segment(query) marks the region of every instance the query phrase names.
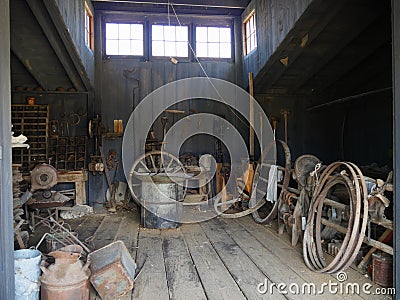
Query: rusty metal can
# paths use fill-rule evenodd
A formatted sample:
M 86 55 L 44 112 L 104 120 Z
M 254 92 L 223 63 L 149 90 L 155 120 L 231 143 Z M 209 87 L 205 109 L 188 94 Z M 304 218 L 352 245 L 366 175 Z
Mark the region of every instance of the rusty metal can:
M 27 97 L 26 100 L 28 105 L 35 105 L 36 99 L 35 97 Z
M 77 245 L 71 245 L 52 252 L 48 254 L 55 258 L 55 263 L 46 268 L 42 265 L 41 267 L 43 274 L 41 278 L 41 300 L 48 300 L 72 299 L 76 300 L 89 300 L 90 290 L 90 285 L 89 281 L 90 271 L 88 268 L 88 263 L 83 266 L 83 264 L 79 259 L 83 249 Z
M 380 285 L 384 287 L 392 287 L 393 283 L 393 261 L 392 257 L 385 253 L 374 253 L 372 256 L 372 263 L 373 267 L 372 276 L 373 282 Z
M 62 286 L 54 286 L 46 284 L 42 282 L 41 291 L 41 300 L 57 300 L 64 299 L 89 300 L 90 286 L 89 281 L 86 280 L 76 284 L 70 284 Z

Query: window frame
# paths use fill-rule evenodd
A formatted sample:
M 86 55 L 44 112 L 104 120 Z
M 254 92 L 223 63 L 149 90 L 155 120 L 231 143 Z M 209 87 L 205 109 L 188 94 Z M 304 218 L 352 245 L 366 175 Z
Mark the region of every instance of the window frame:
M 101 49 L 101 53 L 104 60 L 113 59 L 132 59 L 136 61 L 170 61 L 170 56 L 152 56 L 152 25 L 168 25 L 168 21 L 164 14 L 140 14 L 131 12 L 125 14 L 103 13 L 101 17 L 101 36 L 102 42 Z M 144 52 L 143 56 L 123 55 L 106 55 L 106 23 L 118 23 L 143 24 L 143 34 Z M 188 57 L 177 57 L 179 63 L 198 62 L 196 61 L 226 62 L 233 63 L 235 59 L 237 47 L 235 43 L 236 38 L 234 34 L 235 32 L 235 18 L 229 17 L 223 17 L 217 20 L 211 20 L 207 17 L 203 16 L 195 16 L 183 15 L 179 17 L 182 26 L 188 26 L 188 40 L 191 44 L 195 53 L 196 51 L 196 38 L 195 36 L 196 26 L 209 27 L 229 27 L 231 30 L 231 58 L 217 58 L 199 57 L 197 60 L 188 43 Z M 170 25 L 179 26 L 178 21 L 171 16 Z
M 89 6 L 85 0 L 84 7 L 84 21 L 85 19 L 84 25 L 84 36 L 85 44 L 93 53 L 94 51 L 94 17 L 92 12 Z M 88 18 L 88 24 L 87 23 L 86 23 Z M 87 28 L 87 24 L 89 27 L 90 28 Z
M 149 22 L 148 28 L 149 46 L 149 50 L 148 55 L 150 59 L 155 60 L 170 60 L 171 56 L 153 56 L 152 52 L 153 36 L 153 31 L 152 29 L 153 25 L 170 26 L 186 26 L 188 29 L 188 35 L 186 43 L 188 52 L 188 56 L 173 56 L 171 57 L 177 58 L 179 62 L 190 61 L 192 55 L 191 50 L 189 46 L 189 44 L 192 38 L 192 26 L 190 23 L 186 22 L 179 24 L 176 22 L 170 22 L 170 24 L 167 23 L 169 22 L 161 22 L 156 20 L 152 20 L 154 21 Z
M 230 61 L 228 62 L 234 61 L 234 41 L 233 26 L 230 24 L 211 24 L 207 23 L 209 24 L 196 24 L 193 29 L 194 30 L 193 39 L 193 48 L 196 54 L 197 59 L 204 61 L 210 60 L 211 61 Z M 197 30 L 195 30 L 199 27 L 204 27 L 225 28 L 229 28 L 230 32 L 230 40 L 231 56 L 229 57 L 217 57 L 201 56 L 197 56 L 197 35 L 196 37 Z M 206 44 L 212 43 L 207 41 Z M 218 41 L 218 45 L 222 44 Z
M 243 38 L 243 50 L 244 56 L 246 56 L 250 54 L 256 50 L 258 46 L 257 29 L 256 17 L 255 10 L 252 10 L 244 20 L 242 24 Z M 247 46 L 247 40 L 249 39 L 251 40 L 251 35 L 255 35 L 255 44 L 253 48 L 249 51 L 249 50 Z M 247 31 L 246 26 L 251 20 L 252 18 L 254 21 L 254 31 L 250 33 L 250 36 Z
M 200 18 L 193 21 L 192 42 L 192 46 L 195 53 L 197 52 L 196 45 L 196 27 L 225 27 L 230 28 L 231 36 L 231 58 L 227 58 L 205 57 L 196 57 L 200 62 L 204 61 L 217 62 L 226 62 L 233 63 L 235 60 L 235 49 L 236 51 L 235 42 L 235 35 L 234 37 L 235 28 L 234 24 L 235 20 L 230 18 L 221 19 L 217 20 L 211 20 L 207 18 Z M 197 61 L 193 53 L 193 62 Z
M 104 15 L 102 19 L 102 55 L 104 59 L 133 59 L 141 61 L 148 61 L 148 34 L 145 33 L 148 31 L 148 22 L 146 22 L 146 18 L 142 16 L 134 15 L 135 16 L 127 15 L 123 16 L 109 15 Z M 142 55 L 112 54 L 106 54 L 107 44 L 107 38 L 106 25 L 107 23 L 120 24 L 143 24 L 143 53 Z

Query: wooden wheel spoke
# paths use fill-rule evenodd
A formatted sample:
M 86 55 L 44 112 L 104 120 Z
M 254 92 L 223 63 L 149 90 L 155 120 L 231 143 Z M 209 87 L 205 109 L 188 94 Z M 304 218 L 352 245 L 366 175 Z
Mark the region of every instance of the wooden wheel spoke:
M 268 192 L 262 190 L 258 188 L 256 189 L 256 193 L 258 193 L 262 195 L 264 195 Z
M 154 172 L 158 173 L 156 172 L 158 172 L 158 168 L 157 167 L 154 159 L 152 154 L 149 155 L 152 165 L 152 166 L 154 170 Z
M 170 174 L 175 174 L 179 172 L 180 171 L 184 171 L 180 168 L 178 167 Z
M 175 176 L 177 177 L 181 175 L 176 173 L 180 172 L 185 174 L 185 169 L 182 164 L 177 157 L 165 152 L 159 151 L 152 151 L 144 154 L 137 158 L 134 163 L 129 174 L 130 174 L 130 179 L 128 182 L 130 188 L 133 196 L 140 200 L 133 190 L 133 189 L 137 189 L 142 185 L 142 181 L 147 179 L 144 177 L 149 177 L 157 176 L 161 177 L 170 176 L 168 177 Z M 133 182 L 132 177 L 134 176 L 141 183 Z M 183 194 L 185 198 L 186 193 L 186 189 L 184 185 Z M 185 180 L 185 175 L 181 180 Z M 168 172 L 169 169 L 172 172 Z M 163 177 L 162 180 L 166 180 Z
M 166 171 L 169 170 L 169 169 L 174 161 L 172 158 L 171 158 L 166 169 Z
M 140 160 L 140 164 L 145 167 L 146 170 L 150 173 L 151 172 L 148 168 L 146 164 L 145 164 L 143 160 Z

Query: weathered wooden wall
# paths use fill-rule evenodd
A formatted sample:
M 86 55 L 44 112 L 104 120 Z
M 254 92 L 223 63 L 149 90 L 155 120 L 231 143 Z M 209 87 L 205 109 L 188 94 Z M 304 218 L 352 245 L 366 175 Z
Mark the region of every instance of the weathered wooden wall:
M 277 138 L 282 139 L 284 126 L 280 111 L 284 109 L 290 110 L 289 121 L 289 145 L 293 153 L 293 158 L 305 153 L 315 154 L 326 163 L 338 160 L 349 160 L 361 165 L 376 163 L 381 166 L 386 165 L 390 168 L 392 164 L 392 95 L 389 90 L 317 110 L 308 111 L 308 108 L 345 97 L 390 87 L 391 79 L 390 7 L 386 1 L 376 6 L 376 2 L 354 1 L 339 1 L 333 8 L 341 10 L 331 12 L 330 1 L 304 1 L 300 2 L 284 1 L 277 3 L 273 1 L 253 1 L 242 15 L 243 19 L 255 9 L 258 33 L 258 48 L 243 59 L 244 70 L 253 69 L 257 75 L 255 82 L 256 97 L 262 104 L 268 116 L 281 118 L 278 125 Z M 311 52 L 307 55 L 291 53 L 292 41 L 296 41 L 296 31 L 298 40 L 306 31 L 310 36 L 310 44 L 298 51 Z M 308 78 L 309 92 L 304 92 L 290 87 Z M 279 58 L 289 57 L 289 66 L 283 70 Z M 307 66 L 314 66 L 314 72 L 320 69 L 322 74 L 307 73 Z M 360 24 L 356 20 L 365 16 L 364 27 L 354 28 Z M 342 14 L 354 9 L 353 13 L 346 17 Z M 342 40 L 347 42 L 340 48 L 336 48 Z M 310 24 L 316 24 L 316 29 L 310 28 Z M 337 28 L 341 29 L 340 35 L 335 32 Z M 292 12 L 283 14 L 287 9 Z M 338 36 L 341 41 L 334 41 Z M 325 87 L 318 90 L 319 85 Z
M 257 48 L 243 58 L 243 83 L 245 84 L 247 80 L 247 76 L 248 72 L 253 72 L 255 77 L 268 60 L 296 22 L 311 2 L 313 0 L 252 0 L 242 15 L 242 21 L 255 9 L 257 33 Z
M 380 166 L 387 165 L 390 169 L 392 165 L 392 153 L 393 149 L 392 142 L 392 93 L 389 91 L 377 96 L 373 96 L 356 99 L 351 101 L 322 109 L 313 111 L 306 110 L 297 112 L 298 114 L 302 114 L 303 121 L 303 137 L 298 146 L 306 153 L 312 153 L 318 156 L 326 163 L 341 160 L 351 161 L 360 165 L 365 165 L 376 163 Z M 310 101 L 304 101 L 304 109 L 310 108 Z
M 248 76 L 248 72 L 253 72 L 255 79 L 260 70 L 261 70 L 290 31 L 312 0 L 303 0 L 299 1 L 289 0 L 282 1 L 276 0 L 252 0 L 242 14 L 242 23 L 252 11 L 255 11 L 257 35 L 257 48 L 247 55 L 242 58 L 243 76 L 242 78 L 243 86 L 247 86 Z M 269 118 L 279 118 L 279 122 L 277 126 L 276 137 L 278 139 L 284 140 L 284 119 L 281 110 L 287 110 L 291 112 L 288 118 L 288 143 L 291 149 L 293 158 L 303 154 L 305 150 L 302 145 L 304 126 L 304 105 L 303 98 L 290 96 L 279 96 L 256 94 L 256 98 L 260 103 Z M 243 48 L 243 44 L 239 45 Z
M 148 94 L 167 83 L 177 80 L 192 77 L 205 76 L 199 64 L 195 60 L 181 61 L 177 64 L 173 64 L 167 59 L 155 59 L 149 58 L 145 62 L 143 59 L 127 58 L 105 57 L 103 53 L 102 30 L 103 17 L 112 13 L 105 11 L 96 11 L 95 19 L 96 37 L 95 45 L 96 67 L 96 96 L 95 111 L 101 114 L 103 124 L 112 131 L 114 119 L 122 119 L 125 126 L 135 106 Z M 233 83 L 241 83 L 241 68 L 237 68 L 235 62 L 241 55 L 241 48 L 236 47 L 233 53 L 234 57 L 232 61 L 202 60 L 201 63 L 208 76 L 223 79 Z M 188 113 L 192 110 L 217 114 L 236 124 L 237 120 L 232 116 L 231 112 L 211 101 L 187 101 L 176 106 L 175 108 L 183 110 Z M 186 149 L 181 150 L 199 154 L 207 152 L 213 154 L 215 149 L 213 139 L 204 135 L 203 137 L 194 139 L 189 143 L 185 144 Z M 104 178 L 97 176 L 90 178 L 90 201 L 104 201 L 106 186 Z M 104 140 L 104 150 L 107 155 L 109 149 L 116 149 L 121 159 L 121 150 L 122 138 L 112 140 Z M 233 27 L 235 38 L 241 39 L 240 18 L 230 17 Z M 154 127 L 158 139 L 162 138 L 161 121 L 157 120 Z M 183 116 L 168 114 L 169 121 L 168 126 Z M 128 12 L 120 12 L 117 17 L 122 18 L 133 14 Z M 125 180 L 121 167 L 118 180 Z M 197 16 L 189 16 L 190 20 L 195 21 Z M 167 15 L 163 15 L 165 20 L 167 24 Z M 199 16 L 202 20 L 204 25 L 204 16 Z M 145 16 L 152 18 L 151 14 Z M 131 17 L 132 22 L 135 17 Z
M 392 123 L 393 110 L 392 105 L 392 94 L 390 90 L 378 94 L 350 100 L 346 102 L 314 110 L 307 110 L 316 104 L 316 98 L 304 96 L 281 96 L 275 98 L 271 96 L 255 95 L 269 117 L 280 117 L 276 135 L 276 139 L 284 139 L 284 122 L 281 109 L 289 110 L 290 114 L 288 118 L 288 143 L 292 152 L 293 161 L 299 156 L 307 153 L 316 155 L 326 164 L 339 160 L 348 160 L 360 165 L 376 163 L 380 166 L 392 167 L 393 153 L 393 143 L 392 138 L 393 134 Z M 374 85 L 372 81 L 362 88 L 366 89 Z M 391 74 L 391 67 L 387 66 L 387 74 Z M 324 99 L 319 99 L 319 103 L 324 102 Z M 355 92 L 347 96 L 358 94 Z
M 84 18 L 85 8 L 85 1 L 92 13 L 94 13 L 94 9 L 90 1 L 80 0 L 55 0 L 59 8 L 61 14 L 64 20 L 65 24 L 68 29 L 77 51 L 80 57 L 93 86 L 94 84 L 94 55 L 92 51 L 85 43 L 85 22 Z
M 12 92 L 12 104 L 26 104 L 26 98 L 33 95 L 36 99 L 36 104 L 42 105 L 43 104 L 48 104 L 50 109 L 50 120 L 57 120 L 60 127 L 60 135 L 67 136 L 86 136 L 88 133 L 88 95 L 84 93 L 59 93 L 55 94 L 49 93 L 33 93 L 28 91 L 16 92 Z M 68 133 L 67 130 L 67 124 L 68 118 L 66 118 L 72 114 L 77 114 L 81 115 L 78 125 L 68 125 Z
M 278 140 L 285 141 L 285 125 L 282 110 L 289 111 L 288 120 L 288 144 L 290 148 L 293 159 L 303 154 L 304 154 L 302 144 L 304 120 L 303 116 L 304 114 L 304 104 L 302 99 L 291 96 L 274 97 L 269 95 L 256 95 L 255 97 L 260 104 L 269 119 L 272 127 L 272 118 L 277 118 L 278 120 L 275 137 Z M 281 149 L 277 151 L 281 153 Z

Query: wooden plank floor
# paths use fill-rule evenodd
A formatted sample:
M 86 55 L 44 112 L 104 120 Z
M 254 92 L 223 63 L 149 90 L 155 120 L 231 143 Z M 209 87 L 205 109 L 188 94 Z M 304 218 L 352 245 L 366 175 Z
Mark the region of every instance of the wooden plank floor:
M 300 244 L 296 247 L 291 247 L 288 235 L 278 236 L 275 229 L 257 224 L 249 217 L 234 220 L 215 218 L 206 222 L 195 224 L 184 224 L 180 228 L 164 230 L 140 228 L 138 212 L 124 212 L 117 215 L 97 214 L 74 220 L 67 221 L 76 232 L 81 240 L 86 240 L 93 249 L 98 249 L 116 240 L 123 240 L 137 264 L 139 274 L 136 280 L 134 290 L 119 299 L 227 299 L 231 300 L 242 299 L 313 299 L 324 296 L 328 299 L 392 299 L 388 296 L 368 295 L 363 293 L 350 295 L 345 293 L 345 284 L 342 292 L 330 293 L 325 286 L 325 293 L 316 295 L 295 293 L 297 287 L 315 285 L 318 293 L 321 287 L 331 282 L 340 286 L 335 275 L 320 274 L 310 271 L 303 263 Z M 371 284 L 371 293 L 377 288 L 369 279 L 352 269 L 348 269 L 346 273 L 348 277 L 346 283 Z M 274 292 L 262 294 L 256 288 L 263 282 Z M 91 300 L 101 299 L 92 287 Z M 288 293 L 280 293 L 276 286 L 271 288 L 273 283 Z

